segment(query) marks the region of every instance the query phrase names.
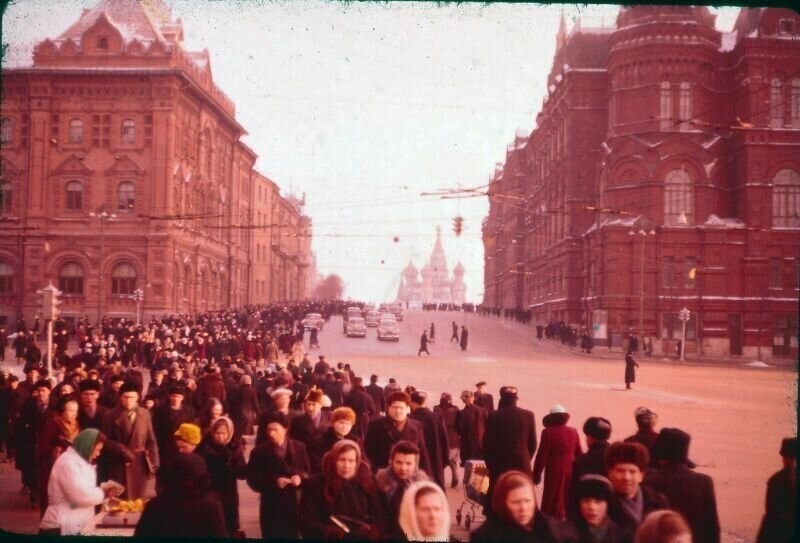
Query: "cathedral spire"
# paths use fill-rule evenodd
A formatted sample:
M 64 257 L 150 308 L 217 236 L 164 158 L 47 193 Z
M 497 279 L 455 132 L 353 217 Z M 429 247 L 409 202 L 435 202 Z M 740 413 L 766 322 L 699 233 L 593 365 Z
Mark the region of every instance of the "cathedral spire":
M 566 23 L 564 13 L 562 10 L 560 17 L 560 20 L 558 32 L 556 38 L 556 48 L 557 50 L 561 48 L 565 45 L 566 41 L 567 34 L 566 29 Z

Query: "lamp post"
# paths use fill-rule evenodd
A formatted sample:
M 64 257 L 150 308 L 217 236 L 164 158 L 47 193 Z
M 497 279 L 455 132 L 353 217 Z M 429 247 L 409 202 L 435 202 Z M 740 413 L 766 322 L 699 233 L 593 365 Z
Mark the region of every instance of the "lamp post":
M 98 219 L 100 224 L 99 267 L 99 281 L 97 307 L 97 324 L 100 328 L 103 306 L 104 284 L 104 268 L 103 264 L 104 242 L 104 238 L 105 224 L 109 221 L 116 218 L 116 215 L 107 211 L 103 205 L 97 212 L 90 212 L 89 216 Z
M 689 321 L 691 314 L 690 310 L 685 307 L 679 311 L 679 318 L 682 322 L 682 329 L 681 344 L 680 359 L 682 362 L 685 358 L 685 351 L 686 329 L 687 322 Z
M 645 286 L 644 272 L 645 262 L 645 242 L 648 236 L 655 236 L 655 230 L 646 231 L 642 226 L 638 231 L 630 230 L 628 235 L 635 236 L 641 236 L 640 261 L 640 288 L 639 311 L 639 327 L 638 331 L 640 336 L 637 349 L 637 354 L 641 355 L 643 351 L 644 343 L 643 316 L 644 308 Z

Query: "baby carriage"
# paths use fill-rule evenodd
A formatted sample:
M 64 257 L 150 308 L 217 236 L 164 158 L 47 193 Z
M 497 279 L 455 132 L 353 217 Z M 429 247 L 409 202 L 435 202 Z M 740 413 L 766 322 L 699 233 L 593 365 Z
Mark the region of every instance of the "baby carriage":
M 463 480 L 464 484 L 465 499 L 456 512 L 456 521 L 459 526 L 463 518 L 465 528 L 469 530 L 471 525 L 477 514 L 488 502 L 489 477 L 485 462 L 481 460 L 474 459 L 465 461 L 464 476 Z

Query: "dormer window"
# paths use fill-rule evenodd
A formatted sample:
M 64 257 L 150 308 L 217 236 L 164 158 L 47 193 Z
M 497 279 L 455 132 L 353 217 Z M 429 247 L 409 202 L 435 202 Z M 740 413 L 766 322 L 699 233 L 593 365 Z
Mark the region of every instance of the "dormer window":
M 108 49 L 108 38 L 104 36 L 102 36 L 97 38 L 97 48 L 98 50 L 107 51 Z
M 778 30 L 779 34 L 783 35 L 788 34 L 793 34 L 795 31 L 795 21 L 792 19 L 779 19 Z

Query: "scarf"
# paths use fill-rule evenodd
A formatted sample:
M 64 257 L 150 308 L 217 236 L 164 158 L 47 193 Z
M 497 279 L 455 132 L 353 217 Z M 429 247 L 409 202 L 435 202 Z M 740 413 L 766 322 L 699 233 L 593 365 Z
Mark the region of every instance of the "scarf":
M 100 431 L 91 427 L 80 432 L 74 440 L 73 447 L 81 457 L 88 461 L 88 459 L 95 445 Z

